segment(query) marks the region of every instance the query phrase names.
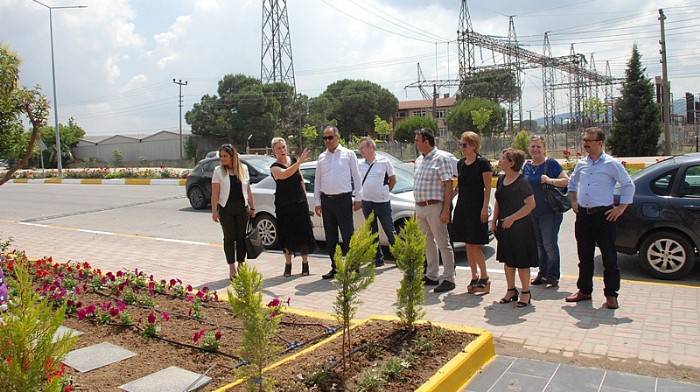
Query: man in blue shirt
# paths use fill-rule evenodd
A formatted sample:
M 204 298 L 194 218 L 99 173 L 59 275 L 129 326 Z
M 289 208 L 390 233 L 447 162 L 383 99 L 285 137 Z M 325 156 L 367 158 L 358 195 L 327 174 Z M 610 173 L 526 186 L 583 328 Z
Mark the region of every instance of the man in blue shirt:
M 615 246 L 615 222 L 624 212 L 628 205 L 632 203 L 635 190 L 634 184 L 622 164 L 603 152 L 605 133 L 599 128 L 586 128 L 583 139 L 583 146 L 589 156 L 579 160 L 573 172 L 568 185 L 569 196 L 571 200 L 572 210 L 576 213 L 575 232 L 579 261 L 579 275 L 577 283 L 578 291 L 566 298 L 566 302 L 575 302 L 590 300 L 593 289 L 594 255 L 596 243 L 600 249 L 604 267 L 604 292 L 606 300 L 602 307 L 616 310 L 619 306 L 617 298 L 620 285 L 620 277 Z M 614 207 L 613 193 L 616 183 L 620 183 L 620 204 Z

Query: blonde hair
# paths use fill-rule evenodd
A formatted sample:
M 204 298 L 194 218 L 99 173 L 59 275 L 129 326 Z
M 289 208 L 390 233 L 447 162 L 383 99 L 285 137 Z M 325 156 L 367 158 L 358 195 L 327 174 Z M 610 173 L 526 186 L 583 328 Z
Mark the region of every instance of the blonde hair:
M 372 147 L 372 148 L 376 150 L 376 144 L 374 140 L 370 137 L 363 137 L 360 141 L 359 145 L 365 144 Z
M 286 145 L 286 141 L 284 138 L 280 137 L 274 137 L 271 141 L 271 147 L 274 149 L 275 146 L 280 143 L 285 143 Z
M 226 151 L 230 155 L 231 159 L 231 166 L 224 166 L 222 163 L 221 167 L 225 169 L 229 169 L 235 173 L 238 177 L 240 181 L 248 181 L 248 172 L 246 166 L 240 162 L 239 155 L 235 147 L 231 144 L 223 144 L 219 150 L 219 154 L 221 157 L 221 151 Z
M 461 134 L 460 140 L 461 139 L 462 139 L 466 141 L 466 142 L 474 147 L 476 152 L 478 153 L 480 148 L 480 137 L 477 133 L 470 131 L 466 131 Z

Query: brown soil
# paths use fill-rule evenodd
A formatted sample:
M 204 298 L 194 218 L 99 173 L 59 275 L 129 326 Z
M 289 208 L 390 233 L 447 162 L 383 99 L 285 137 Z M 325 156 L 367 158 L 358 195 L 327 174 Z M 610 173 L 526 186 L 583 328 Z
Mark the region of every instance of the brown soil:
M 362 389 L 360 384 L 369 372 L 375 371 L 387 381 L 376 385 L 378 391 L 403 391 L 416 389 L 475 338 L 473 335 L 446 330 L 429 324 L 420 325 L 415 332 L 408 332 L 400 327 L 397 322 L 372 321 L 352 330 L 351 337 L 355 351 L 345 373 L 340 358 L 342 341 L 340 337 L 321 347 L 267 373 L 266 378 L 274 381 L 274 391 L 354 391 Z M 408 362 L 397 378 L 391 379 L 382 373 L 385 364 L 392 358 L 407 359 L 406 352 L 415 356 L 409 366 Z M 324 380 L 315 384 L 310 380 L 324 368 L 328 370 Z M 246 386 L 238 386 L 236 391 L 243 391 Z
M 700 383 L 700 372 L 695 368 L 680 366 L 669 364 L 664 365 L 652 362 L 634 359 L 614 359 L 603 356 L 575 354 L 573 357 L 567 357 L 560 354 L 550 353 L 541 353 L 524 348 L 523 345 L 494 338 L 496 347 L 497 354 L 501 355 L 569 364 L 582 367 L 599 368 L 648 376 L 671 379 L 684 382 L 695 383 Z
M 137 354 L 137 356 L 85 373 L 80 373 L 66 366 L 66 372 L 73 380 L 74 390 L 83 391 L 117 391 L 119 386 L 170 366 L 177 366 L 193 372 L 203 373 L 210 369 L 207 375 L 214 380 L 203 390 L 211 390 L 235 380 L 233 373 L 238 361 L 236 356 L 242 340 L 242 322 L 231 314 L 226 303 L 222 302 L 204 305 L 202 312 L 204 317 L 202 322 L 187 317 L 191 304 L 184 300 L 157 294 L 154 299 L 156 305 L 155 309 L 168 312 L 170 316 L 169 321 L 160 321 L 161 327 L 160 336 L 171 341 L 188 345 L 199 346 L 193 342 L 193 334 L 200 329 L 213 330 L 219 329 L 223 333 L 220 342 L 219 353 L 205 352 L 194 347 L 185 347 L 158 339 L 143 337 L 138 329 L 109 325 L 97 325 L 87 320 L 79 320 L 75 317 L 67 317 L 63 325 L 85 332 L 77 341 L 75 349 L 106 342 L 121 346 Z M 326 326 L 334 326 L 335 322 L 304 317 L 289 314 L 285 314 L 280 325 L 277 342 L 283 349 L 290 342 L 306 343 L 318 341 L 328 336 Z M 127 309 L 134 319 L 145 323 L 150 310 L 130 304 Z M 79 296 L 83 304 L 101 303 L 112 299 L 93 293 L 84 293 Z M 298 348 L 292 352 L 302 350 Z

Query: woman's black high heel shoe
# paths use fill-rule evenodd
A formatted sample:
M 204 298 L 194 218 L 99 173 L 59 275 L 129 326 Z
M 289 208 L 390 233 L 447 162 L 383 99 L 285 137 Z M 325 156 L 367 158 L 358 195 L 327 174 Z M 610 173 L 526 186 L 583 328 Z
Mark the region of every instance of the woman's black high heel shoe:
M 510 292 L 514 292 L 513 296 L 507 297 L 507 296 L 502 298 L 499 302 L 499 303 L 504 304 L 517 301 L 518 299 L 519 294 L 517 288 L 508 288 L 507 291 Z
M 528 298 L 527 302 L 518 301 L 516 304 L 516 307 L 521 308 L 528 306 L 531 304 L 532 295 L 531 295 L 529 290 L 527 291 L 522 291 L 522 294 L 528 294 Z
M 291 263 L 289 264 L 285 264 L 285 267 L 283 276 L 286 277 L 290 277 L 291 275 L 292 268 L 292 264 Z
M 302 271 L 301 275 L 303 276 L 307 276 L 310 275 L 308 262 L 303 262 L 302 265 Z

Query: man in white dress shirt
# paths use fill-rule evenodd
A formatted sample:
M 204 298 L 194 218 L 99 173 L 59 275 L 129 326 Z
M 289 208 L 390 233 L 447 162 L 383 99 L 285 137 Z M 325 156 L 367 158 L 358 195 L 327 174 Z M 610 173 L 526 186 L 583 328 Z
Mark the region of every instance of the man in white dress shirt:
M 363 215 L 367 218 L 372 212 L 376 216 L 371 225 L 372 233 L 378 233 L 378 221 L 380 222 L 383 230 L 390 244 L 394 245 L 394 231 L 390 198 L 390 192 L 396 183 L 396 176 L 392 165 L 387 159 L 377 156 L 376 151 L 376 143 L 370 138 L 363 138 L 359 145 L 359 149 L 364 161 L 360 163 L 359 167 L 362 178 L 362 205 Z M 381 246 L 378 246 L 374 265 L 378 267 L 384 265 L 384 256 Z
M 361 209 L 362 181 L 359 173 L 357 157 L 353 151 L 339 145 L 339 130 L 333 126 L 327 126 L 323 131 L 323 139 L 326 150 L 319 155 L 316 166 L 314 191 L 315 207 L 315 213 L 322 217 L 328 251 L 331 258 L 331 270 L 323 275 L 323 279 L 332 279 L 335 275 L 335 267 L 334 254 L 339 241 L 338 229 L 342 236 L 341 250 L 343 254 L 347 253 L 351 237 L 354 231 L 353 210 Z M 353 193 L 355 197 L 354 207 L 352 202 Z

